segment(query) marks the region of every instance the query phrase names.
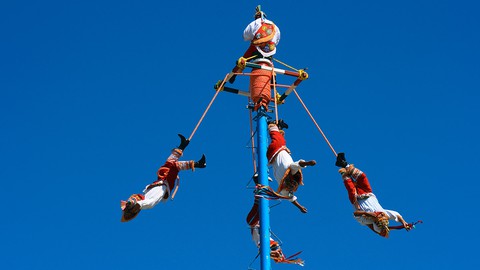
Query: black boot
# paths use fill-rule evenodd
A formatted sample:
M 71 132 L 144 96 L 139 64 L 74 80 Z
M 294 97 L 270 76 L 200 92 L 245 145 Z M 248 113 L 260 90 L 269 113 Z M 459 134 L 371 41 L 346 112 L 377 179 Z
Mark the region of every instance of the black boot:
M 259 184 L 259 178 L 258 180 L 259 176 L 258 173 L 255 173 L 253 177 L 252 177 L 254 181 L 255 184 Z M 274 180 L 269 176 L 268 177 L 268 181 L 271 182 Z
M 190 141 L 186 139 L 183 135 L 179 134 L 177 135 L 180 137 L 181 141 L 180 146 L 179 144 L 178 149 L 181 149 L 183 151 L 188 145 Z
M 277 123 L 276 124 L 276 120 L 271 120 L 267 121 L 268 126 L 269 125 L 271 124 L 275 124 L 277 125 L 279 129 L 288 129 L 288 124 L 284 122 L 285 121 L 281 119 L 277 121 L 279 122 Z
M 345 156 L 345 153 L 339 153 L 338 152 L 337 157 L 335 165 L 338 167 L 344 168 L 348 165 L 348 161 L 347 163 Z
M 284 122 L 284 120 L 280 119 L 278 122 L 277 126 L 281 129 L 283 130 L 284 129 L 288 129 L 288 127 L 289 127 L 287 123 Z
M 258 181 L 258 177 L 259 177 L 258 173 L 255 173 L 253 177 L 252 177 L 254 181 L 255 185 L 256 184 L 260 183 Z
M 205 168 L 206 166 L 206 159 L 205 155 L 202 155 L 202 158 L 199 160 L 195 162 L 194 163 L 194 167 L 197 168 Z

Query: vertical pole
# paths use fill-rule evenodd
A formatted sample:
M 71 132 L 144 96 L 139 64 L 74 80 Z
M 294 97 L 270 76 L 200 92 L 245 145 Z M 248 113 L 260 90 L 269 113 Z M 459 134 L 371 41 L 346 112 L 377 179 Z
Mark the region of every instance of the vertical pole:
M 268 177 L 267 142 L 267 119 L 265 110 L 262 105 L 258 110 L 257 115 L 257 123 L 258 159 L 258 164 L 259 184 L 266 186 L 269 186 Z M 264 198 L 260 198 L 259 207 L 260 231 L 260 258 L 261 270 L 271 270 L 270 249 L 270 228 L 269 205 L 269 201 Z

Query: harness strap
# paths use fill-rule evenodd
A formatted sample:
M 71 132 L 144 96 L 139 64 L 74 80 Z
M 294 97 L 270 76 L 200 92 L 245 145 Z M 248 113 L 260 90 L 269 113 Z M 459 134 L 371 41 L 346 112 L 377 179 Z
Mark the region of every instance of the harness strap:
M 176 194 L 179 188 L 180 180 L 180 179 L 177 175 L 176 183 L 173 193 L 171 197 L 172 202 L 173 201 Z
M 292 198 L 291 197 L 282 195 L 274 191 L 271 187 L 262 185 L 261 184 L 257 184 L 255 190 L 254 189 L 255 198 L 264 198 L 268 200 L 278 200 L 283 199 L 287 200 Z

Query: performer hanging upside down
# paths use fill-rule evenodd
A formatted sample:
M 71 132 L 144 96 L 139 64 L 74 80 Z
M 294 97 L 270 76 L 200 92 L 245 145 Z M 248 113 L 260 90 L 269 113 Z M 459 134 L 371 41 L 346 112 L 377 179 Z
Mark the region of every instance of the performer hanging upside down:
M 246 221 L 250 228 L 252 239 L 256 246 L 260 249 L 260 235 L 259 231 L 260 227 L 259 220 L 259 209 L 258 211 L 259 198 L 255 198 L 254 203 L 250 211 L 247 216 Z M 277 241 L 270 237 L 270 255 L 271 259 L 278 263 L 289 263 L 298 264 L 303 266 L 304 262 L 303 260 L 299 258 L 294 257 L 300 253 L 297 253 L 291 256 L 287 257 L 284 254 L 281 247 Z
M 307 213 L 307 209 L 298 202 L 297 198 L 294 194 L 297 190 L 299 185 L 303 185 L 303 175 L 301 169 L 307 166 L 315 166 L 316 160 L 306 161 L 302 159 L 294 162 L 290 154 L 290 150 L 286 146 L 286 142 L 283 129 L 289 128 L 288 126 L 283 120 L 279 120 L 278 125 L 273 122 L 269 122 L 268 128 L 271 141 L 268 147 L 267 154 L 268 161 L 273 169 L 274 177 L 278 183 L 278 187 L 277 192 L 282 195 L 290 197 L 289 201 L 293 203 L 302 213 Z
M 383 237 L 388 238 L 391 229 L 405 229 L 408 231 L 412 229 L 412 225 L 407 223 L 398 212 L 391 210 L 384 209 L 379 203 L 376 196 L 373 194 L 371 186 L 365 173 L 354 167 L 354 164 L 348 164 L 343 153 L 339 153 L 337 156 L 336 166 L 340 167 L 339 172 L 342 176 L 343 181 L 348 193 L 348 197 L 354 208 L 354 217 L 360 224 L 368 226 L 373 231 Z M 389 226 L 389 220 L 393 220 L 402 224 L 402 226 Z
M 185 137 L 180 134 L 178 134 L 181 140 L 180 146 L 172 150 L 171 154 L 167 159 L 164 165 L 161 166 L 157 172 L 157 180 L 151 184 L 146 186 L 142 194 L 134 194 L 126 201 L 121 201 L 122 216 L 121 221 L 126 222 L 131 220 L 136 217 L 141 210 L 146 209 L 151 209 L 160 202 L 166 202 L 170 195 L 171 191 L 174 187 L 180 170 L 185 170 L 197 168 L 206 168 L 206 160 L 205 155 L 202 155 L 201 159 L 197 161 L 181 161 L 177 160 L 182 156 L 184 150 L 189 143 L 189 140 L 185 139 Z

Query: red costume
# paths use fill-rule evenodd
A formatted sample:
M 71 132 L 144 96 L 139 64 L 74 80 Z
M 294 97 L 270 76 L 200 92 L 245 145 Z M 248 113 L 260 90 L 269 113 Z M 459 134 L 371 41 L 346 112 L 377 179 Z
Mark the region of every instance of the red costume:
M 357 202 L 357 196 L 361 198 L 362 197 L 373 194 L 372 193 L 372 189 L 366 174 L 359 170 L 355 170 L 352 176 L 357 180 L 353 182 L 352 178 L 347 178 L 344 182 L 344 184 L 347 190 L 349 199 L 352 204 L 356 204 Z
M 157 172 L 157 180 L 151 184 L 147 185 L 145 189 L 143 190 L 144 194 L 134 194 L 126 201 L 121 201 L 122 217 L 121 221 L 126 222 L 135 218 L 142 209 L 151 209 L 160 202 L 166 202 L 170 195 L 171 191 L 175 186 L 176 179 L 179 179 L 178 174 L 180 170 L 185 170 L 197 168 L 205 168 L 206 164 L 204 155 L 198 162 L 192 161 L 181 161 L 177 160 L 183 155 L 183 150 L 189 142 L 181 135 L 182 141 L 181 147 L 173 149 L 171 154 Z M 172 199 L 175 193 L 174 191 Z
M 267 150 L 267 155 L 268 163 L 271 163 L 275 157 L 280 151 L 284 150 L 290 153 L 290 151 L 286 146 L 286 141 L 283 134 L 279 132 L 278 128 L 269 128 L 269 133 L 271 140 Z
M 169 191 L 175 186 L 175 182 L 178 178 L 178 174 L 180 170 L 185 170 L 192 169 L 194 172 L 194 161 L 178 161 L 178 158 L 183 154 L 182 150 L 178 149 L 174 149 L 169 157 L 163 165 L 159 169 L 157 172 L 157 181 L 154 182 L 146 187 L 146 191 L 147 190 L 156 186 L 160 185 L 167 184 Z M 168 194 L 165 195 L 168 197 Z

